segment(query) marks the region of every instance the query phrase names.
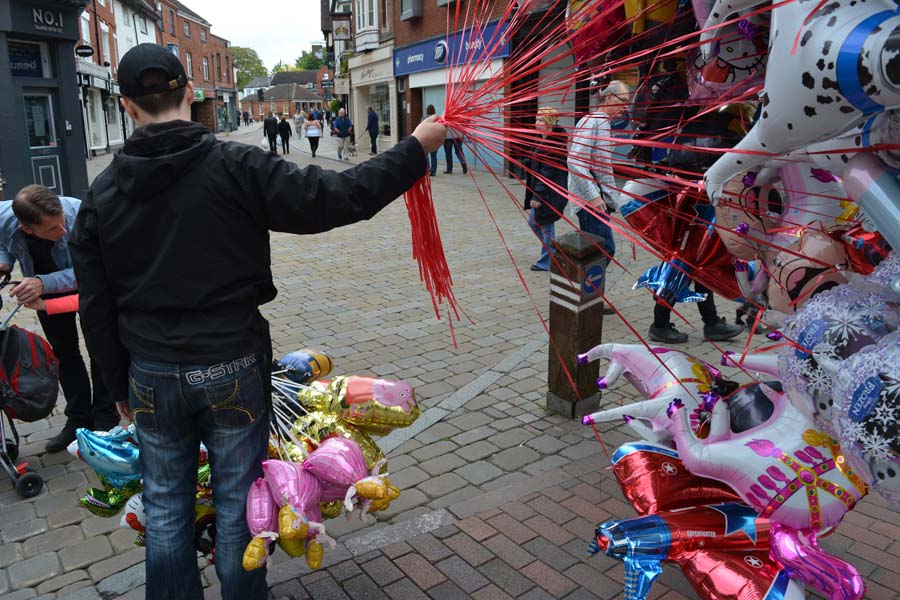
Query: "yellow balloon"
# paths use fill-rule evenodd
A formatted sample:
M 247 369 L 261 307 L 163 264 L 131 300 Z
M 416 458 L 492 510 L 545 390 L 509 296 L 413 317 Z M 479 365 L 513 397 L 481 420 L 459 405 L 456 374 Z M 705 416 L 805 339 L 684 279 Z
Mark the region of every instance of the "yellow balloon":
M 319 569 L 323 560 L 324 550 L 323 546 L 318 542 L 314 540 L 309 540 L 306 551 L 306 560 L 309 567 L 313 570 Z
M 349 424 L 343 421 L 340 416 L 319 411 L 315 411 L 299 418 L 294 422 L 293 433 L 300 440 L 308 439 L 316 445 L 326 438 L 335 435 L 342 436 L 357 442 L 366 459 L 367 468 L 371 470 L 377 462 L 384 458 L 384 454 L 371 437 Z M 302 462 L 302 458 L 298 460 L 291 458 L 292 462 Z
M 295 512 L 289 504 L 285 504 L 280 508 L 278 517 L 279 538 L 287 540 L 304 539 L 309 531 L 308 522 Z
M 268 539 L 256 537 L 252 539 L 245 549 L 242 560 L 242 565 L 245 571 L 251 571 L 261 567 L 265 564 L 268 556 L 267 547 Z
M 344 507 L 343 502 L 339 500 L 334 500 L 336 501 L 324 502 L 319 503 L 320 512 L 324 520 L 332 519 L 336 518 L 342 514 Z
M 296 558 L 304 555 L 306 550 L 305 539 L 286 540 L 282 538 L 278 538 L 278 545 L 290 556 Z

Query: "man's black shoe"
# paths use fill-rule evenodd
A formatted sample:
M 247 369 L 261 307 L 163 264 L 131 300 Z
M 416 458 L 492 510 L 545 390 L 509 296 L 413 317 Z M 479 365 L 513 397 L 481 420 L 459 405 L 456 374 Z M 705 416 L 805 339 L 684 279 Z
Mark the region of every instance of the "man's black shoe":
M 66 449 L 69 444 L 76 439 L 75 431 L 79 427 L 68 423 L 67 423 L 59 433 L 48 441 L 45 447 L 46 451 L 52 453 L 58 452 Z
M 446 170 L 445 169 L 444 174 L 452 174 L 452 171 L 448 170 Z
M 462 165 L 462 172 L 463 174 L 467 174 L 467 165 Z
M 723 317 L 720 320 L 712 324 L 705 325 L 703 331 L 705 339 L 713 341 L 723 341 L 731 339 L 739 335 L 745 328 L 741 325 L 727 323 Z
M 649 330 L 649 338 L 653 341 L 668 344 L 676 344 L 688 342 L 688 335 L 679 331 L 670 323 L 663 327 L 659 327 L 651 326 Z
M 541 267 L 535 264 L 532 264 L 530 268 L 531 271 L 540 271 L 545 272 L 549 270 L 549 269 Z

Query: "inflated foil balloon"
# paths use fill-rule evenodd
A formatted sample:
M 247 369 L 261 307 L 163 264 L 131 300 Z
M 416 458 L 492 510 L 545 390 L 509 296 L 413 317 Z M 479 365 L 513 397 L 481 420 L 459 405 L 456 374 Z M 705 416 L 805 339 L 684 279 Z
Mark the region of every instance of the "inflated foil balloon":
M 93 514 L 102 517 L 111 517 L 118 513 L 127 500 L 142 489 L 142 481 L 129 481 L 119 482 L 115 487 L 104 476 L 97 475 L 104 487 L 101 489 L 91 488 L 78 500 L 81 505 Z
M 127 440 L 132 439 L 132 435 L 127 435 L 125 430 L 109 436 L 103 432 L 94 432 L 84 428 L 75 430 L 79 456 L 100 475 L 104 476 L 113 486 L 120 487 L 129 481 L 137 481 L 141 479 L 141 473 L 138 446 Z
M 797 245 L 792 247 L 782 244 L 786 249 L 777 253 L 773 258 L 765 260 L 770 276 L 767 296 L 771 308 L 790 315 L 816 295 L 848 281 L 846 274 L 850 267 L 850 263 L 842 244 L 827 234 L 811 229 L 805 229 L 800 232 Z
M 863 476 L 871 488 L 890 501 L 900 504 L 900 332 L 895 332 L 843 361 L 832 365 L 836 370 L 833 392 L 835 424 L 850 467 Z
M 698 438 L 692 430 L 689 414 L 677 400 L 673 402 L 671 428 L 674 442 L 680 458 L 692 474 L 722 481 L 739 493 L 743 500 L 763 517 L 796 529 L 822 530 L 837 525 L 843 517 L 867 492 L 865 482 L 856 474 L 842 468 L 846 459 L 837 440 L 815 429 L 812 422 L 792 405 L 784 395 L 769 389 L 768 394 L 774 408 L 770 418 L 761 425 L 740 433 L 728 433 L 727 406 L 722 402 L 713 407 L 709 439 Z
M 759 17 L 752 17 L 741 22 L 724 27 L 720 33 L 724 37 L 716 42 L 713 53 L 707 58 L 698 50 L 689 51 L 687 63 L 687 80 L 690 97 L 695 100 L 702 100 L 735 98 L 754 87 L 762 84 L 766 60 L 766 41 Z
M 333 361 L 331 357 L 324 353 L 308 349 L 302 349 L 285 355 L 279 358 L 276 363 L 275 368 L 285 370 L 285 376 L 295 382 L 305 384 L 328 375 L 333 368 Z
M 132 495 L 125 504 L 125 509 L 121 518 L 120 525 L 124 528 L 130 528 L 142 534 L 146 532 L 146 518 L 142 499 L 142 495 L 140 493 Z
M 833 373 L 822 362 L 844 360 L 877 341 L 897 328 L 900 318 L 900 314 L 883 287 L 855 280 L 854 284 L 839 286 L 815 296 L 804 305 L 799 312 L 786 320 L 782 330 L 786 338 L 794 342 L 779 352 L 778 367 L 789 398 L 795 406 L 815 421 L 817 427 L 834 435 L 836 430 L 833 424 L 832 403 Z
M 728 502 L 658 513 L 629 519 L 607 521 L 596 529 L 596 540 L 588 550 L 593 553 L 602 552 L 623 562 L 625 567 L 625 597 L 632 600 L 646 600 L 654 579 L 662 573 L 662 562 L 677 563 L 700 597 L 709 600 L 760 600 L 765 599 L 800 600 L 804 598 L 802 585 L 792 581 L 788 572 L 769 556 L 769 520 L 758 516 L 753 509 L 743 504 Z
M 277 505 L 265 480 L 258 477 L 251 486 L 247 496 L 246 515 L 248 527 L 251 536 L 255 537 L 266 531 L 274 531 L 276 525 Z
M 896 58 L 896 49 L 889 39 L 900 23 L 895 0 L 871 0 L 867 2 L 832 2 L 827 10 L 812 11 L 802 2 L 775 3 L 770 13 L 773 25 L 759 121 L 732 151 L 723 155 L 705 175 L 707 193 L 713 201 L 717 201 L 724 183 L 741 172 L 766 162 L 771 157 L 806 148 L 819 141 L 829 140 L 865 123 L 879 113 L 900 108 L 900 74 L 888 67 Z M 716 38 L 720 35 L 719 27 L 733 15 L 757 6 L 760 0 L 716 0 L 700 36 L 704 57 L 711 56 Z M 896 203 L 885 193 L 876 204 L 884 225 L 894 233 L 899 231 Z M 873 219 L 889 242 L 893 242 L 877 219 Z M 832 54 L 826 54 L 822 44 L 831 41 Z M 857 152 L 854 157 L 866 157 L 868 152 Z
M 720 377 L 719 371 L 710 365 L 685 353 L 664 348 L 647 348 L 641 345 L 602 344 L 577 357 L 580 365 L 600 359 L 609 360 L 609 366 L 604 376 L 598 380 L 598 387 L 603 390 L 613 385 L 622 376 L 637 389 L 645 399 L 628 405 L 597 412 L 582 418 L 585 424 L 600 422 L 616 421 L 624 418 L 637 433 L 647 440 L 657 442 L 668 440 L 670 436 L 665 428 L 669 403 L 675 398 L 682 398 L 690 408 L 692 426 L 698 431 L 702 423 L 701 414 L 704 410 L 704 397 L 711 392 L 714 380 Z M 653 426 L 652 430 L 638 420 L 648 420 Z
M 309 387 L 298 392 L 297 401 L 308 411 L 318 411 L 337 415 L 345 422 L 368 434 L 383 435 L 398 427 L 405 427 L 411 424 L 417 419 L 421 412 L 417 404 L 412 386 L 406 382 L 355 376 L 339 376 L 328 382 L 324 381 L 316 382 Z
M 302 464 L 301 469 L 313 475 L 326 486 L 334 486 L 346 489 L 368 475 L 368 470 L 364 456 L 358 444 L 351 440 L 341 437 L 335 437 L 324 440 L 318 447 Z
M 367 467 L 371 469 L 384 458 L 384 454 L 372 438 L 345 421 L 338 415 L 314 411 L 300 417 L 296 419 L 292 431 L 297 439 L 306 443 L 307 447 L 304 451 L 302 457 L 293 461 L 299 463 L 325 439 L 335 435 L 351 439 L 359 445 L 366 459 Z

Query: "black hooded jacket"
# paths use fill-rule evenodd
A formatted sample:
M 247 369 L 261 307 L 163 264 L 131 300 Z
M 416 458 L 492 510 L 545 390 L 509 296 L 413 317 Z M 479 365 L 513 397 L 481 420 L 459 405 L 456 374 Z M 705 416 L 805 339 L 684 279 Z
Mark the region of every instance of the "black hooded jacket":
M 217 140 L 206 128 L 193 122 L 177 121 L 140 127 L 127 141 L 124 148 L 95 180 L 81 206 L 69 242 L 79 289 L 82 324 L 91 355 L 99 364 L 112 397 L 119 402 L 127 398 L 127 376 L 131 353 L 151 361 L 180 364 L 216 364 L 265 347 L 269 328 L 256 308 L 276 297 L 270 266 L 269 230 L 302 234 L 316 233 L 370 218 L 413 185 L 426 169 L 425 151 L 412 136 L 375 158 L 339 173 L 312 166 L 302 169 L 254 146 Z

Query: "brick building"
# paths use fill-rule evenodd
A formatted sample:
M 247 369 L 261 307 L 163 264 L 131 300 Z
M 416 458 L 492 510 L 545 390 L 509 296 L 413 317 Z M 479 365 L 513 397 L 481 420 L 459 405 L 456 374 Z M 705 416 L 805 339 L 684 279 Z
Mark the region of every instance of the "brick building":
M 328 82 L 333 82 L 334 74 L 332 70 L 323 65 L 319 70 L 297 70 L 281 71 L 273 75 L 270 82 L 272 86 L 283 84 L 297 84 L 303 87 L 324 99 L 328 100 L 333 86 Z
M 118 59 L 116 40 L 116 28 L 115 5 L 113 0 L 97 0 L 88 4 L 79 19 L 80 44 L 91 48 L 94 52 L 89 56 L 76 58 L 76 69 L 78 84 L 81 90 L 85 136 L 85 153 L 88 157 L 98 154 L 103 154 L 124 143 L 121 112 L 118 107 L 118 87 L 115 82 Z
M 241 111 L 247 111 L 252 117 L 258 121 L 262 120 L 269 111 L 273 112 L 277 116 L 284 114 L 291 116 L 300 111 L 309 113 L 313 108 L 324 110 L 326 100 L 305 87 L 295 83 L 274 85 L 264 91 L 264 100 L 261 104 L 257 94 L 250 94 L 243 97 L 240 101 Z
M 162 30 L 160 41 L 179 57 L 195 90 L 194 102 L 192 106 L 192 120 L 199 122 L 214 131 L 232 130 L 237 127 L 236 111 L 237 103 L 237 92 L 233 74 L 230 42 L 211 33 L 211 23 L 176 0 L 160 0 Z

